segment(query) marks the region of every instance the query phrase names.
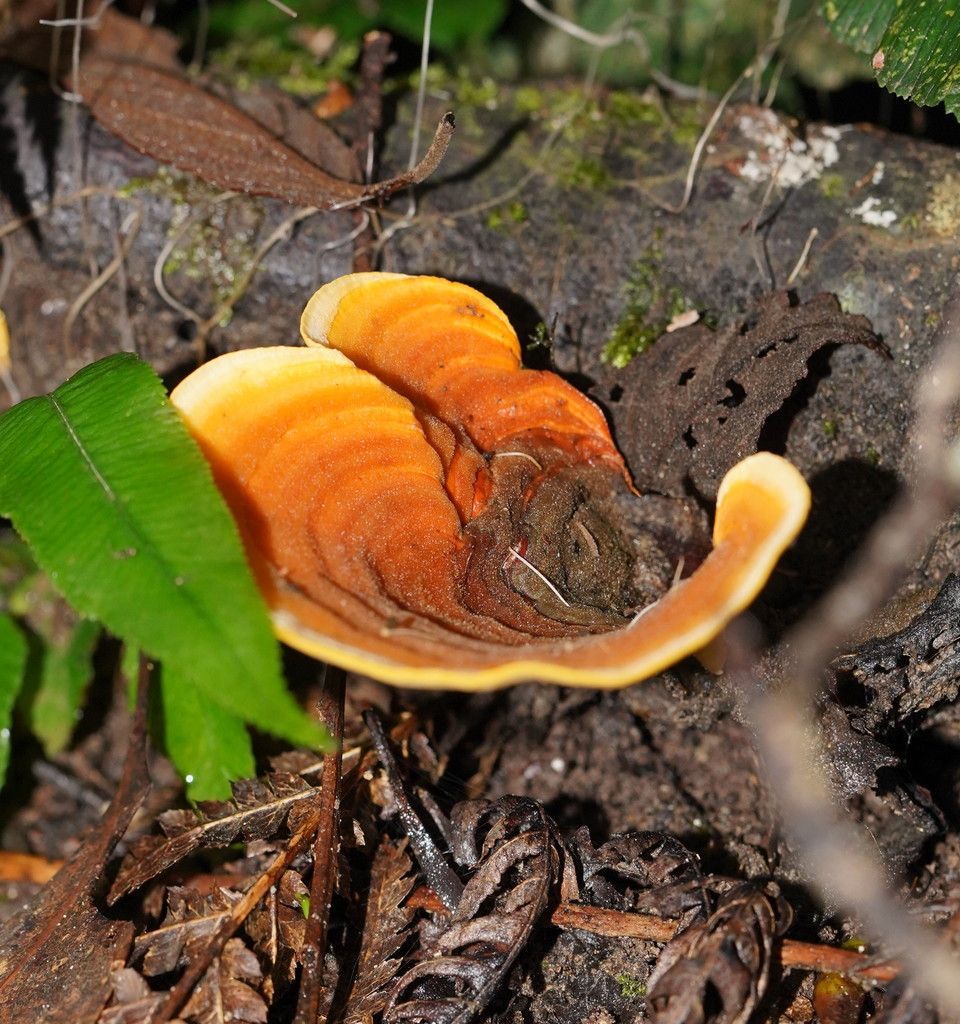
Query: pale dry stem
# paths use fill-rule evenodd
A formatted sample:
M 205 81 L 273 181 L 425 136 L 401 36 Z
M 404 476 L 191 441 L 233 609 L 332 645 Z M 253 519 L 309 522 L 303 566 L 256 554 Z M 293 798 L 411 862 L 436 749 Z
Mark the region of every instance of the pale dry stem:
M 77 297 L 71 305 L 64 320 L 61 337 L 62 345 L 62 353 L 65 359 L 69 359 L 73 353 L 70 339 L 75 322 L 89 301 L 116 275 L 121 272 L 141 224 L 143 212 L 139 206 L 128 214 L 115 237 L 115 255 L 110 261 Z M 121 289 L 121 307 L 125 313 L 126 308 Z
M 919 383 L 914 442 L 917 455 L 915 479 L 871 533 L 848 573 L 787 637 L 784 646 L 791 659 L 782 686 L 764 694 L 750 668 L 741 671 L 768 772 L 790 838 L 828 902 L 837 903 L 860 920 L 869 936 L 900 956 L 917 984 L 947 1013 L 960 1013 L 960 963 L 940 934 L 919 924 L 890 894 L 882 865 L 862 831 L 834 805 L 820 754 L 815 709 L 828 677 L 828 665 L 857 626 L 885 603 L 960 498 L 960 476 L 957 472 L 957 440 L 950 436 L 950 418 L 960 391 L 960 290 L 946 308 L 934 357 Z M 748 646 L 741 631 L 738 648 L 741 666 Z

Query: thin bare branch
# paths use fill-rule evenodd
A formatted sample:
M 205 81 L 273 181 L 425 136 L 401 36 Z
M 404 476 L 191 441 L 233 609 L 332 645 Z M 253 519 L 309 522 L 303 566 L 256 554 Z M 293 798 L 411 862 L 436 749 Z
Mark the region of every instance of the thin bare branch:
M 64 358 L 69 359 L 73 356 L 72 347 L 70 339 L 75 322 L 88 302 L 119 272 L 125 261 L 138 232 L 142 218 L 142 209 L 138 208 L 132 211 L 125 220 L 119 231 L 114 257 L 87 286 L 73 302 L 65 318 L 62 330 L 62 351 Z
M 568 35 L 598 49 L 606 49 L 627 42 L 638 43 L 646 53 L 646 42 L 641 33 L 630 25 L 613 27 L 610 31 L 600 34 L 590 31 L 547 8 L 537 0 L 521 0 L 525 7 L 548 24 Z

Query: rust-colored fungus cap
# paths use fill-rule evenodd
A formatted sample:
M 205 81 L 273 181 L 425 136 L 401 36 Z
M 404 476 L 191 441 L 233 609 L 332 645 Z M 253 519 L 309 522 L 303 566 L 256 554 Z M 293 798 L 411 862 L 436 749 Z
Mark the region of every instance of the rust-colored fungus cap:
M 671 586 L 672 566 L 653 598 L 638 602 L 632 566 L 611 592 L 603 572 L 638 545 L 595 510 L 593 496 L 630 492 L 629 476 L 598 407 L 553 373 L 521 369 L 519 343 L 503 312 L 475 289 L 436 278 L 369 273 L 344 277 L 320 289 L 306 306 L 301 325 L 308 348 L 275 347 L 236 352 L 214 359 L 187 378 L 171 396 L 206 455 L 238 525 L 280 638 L 308 654 L 382 680 L 408 686 L 482 690 L 531 679 L 594 687 L 622 686 L 645 678 L 707 645 L 759 593 L 780 555 L 802 528 L 809 509 L 809 489 L 786 460 L 761 452 L 732 468 L 719 490 L 711 551 L 688 577 Z

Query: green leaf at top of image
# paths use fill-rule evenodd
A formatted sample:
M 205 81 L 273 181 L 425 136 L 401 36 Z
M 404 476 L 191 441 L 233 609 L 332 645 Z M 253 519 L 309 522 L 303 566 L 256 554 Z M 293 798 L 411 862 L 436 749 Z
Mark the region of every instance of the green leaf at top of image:
M 7 615 L 0 614 L 0 786 L 4 780 L 9 760 L 11 723 L 13 708 L 23 681 L 28 651 L 26 638 L 12 618 Z
M 824 18 L 832 34 L 837 38 L 859 52 L 872 54 L 877 48 L 897 9 L 898 0 L 820 0 Z
M 858 51 L 871 54 L 879 85 L 920 105 L 935 105 L 944 101 L 948 111 L 956 116 L 960 107 L 960 6 L 941 2 L 905 3 L 900 0 L 821 0 L 821 7 L 826 23 L 834 35 Z
M 325 733 L 298 708 L 282 681 L 278 646 L 246 562 L 235 524 L 214 485 L 211 472 L 152 369 L 132 354 L 117 354 L 87 366 L 50 395 L 26 400 L 0 417 L 0 513 L 11 519 L 59 590 L 81 615 L 99 619 L 112 633 L 140 647 L 197 688 L 205 699 L 267 732 L 302 745 L 319 746 Z

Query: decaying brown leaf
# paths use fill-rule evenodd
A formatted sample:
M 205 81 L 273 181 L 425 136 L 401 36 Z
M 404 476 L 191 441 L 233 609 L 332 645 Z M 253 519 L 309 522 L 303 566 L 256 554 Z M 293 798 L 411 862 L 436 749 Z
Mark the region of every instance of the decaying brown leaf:
M 768 986 L 775 939 L 784 924 L 784 906 L 778 897 L 766 894 L 753 885 L 737 885 L 721 897 L 716 909 L 706 921 L 695 922 L 677 935 L 664 950 L 650 983 L 646 1003 L 656 1024 L 744 1024 L 758 1004 Z
M 110 1006 L 105 1009 L 97 1020 L 97 1024 L 139 1024 L 148 1019 L 150 1014 L 158 1005 L 162 997 L 154 992 L 141 974 L 132 968 L 115 966 L 109 974 L 113 988 Z
M 614 413 L 619 443 L 638 489 L 681 497 L 691 486 L 703 497 L 714 498 L 723 474 L 738 461 L 756 451 L 763 427 L 806 375 L 809 357 L 826 346 L 857 344 L 886 352 L 864 317 L 842 313 L 836 298 L 825 293 L 795 306 L 785 291 L 765 296 L 752 318 L 715 333 L 701 323 L 666 334 L 616 376 L 626 395 Z
M 461 820 L 469 819 L 487 829 L 478 863 L 449 922 L 424 951 L 427 957 L 410 968 L 397 980 L 383 1015 L 384 1022 L 426 1019 L 437 1024 L 465 1024 L 484 1009 L 527 940 L 534 925 L 547 906 L 548 895 L 558 874 L 559 856 L 554 841 L 553 826 L 540 804 L 527 798 L 505 797 L 491 807 L 482 801 L 461 805 L 465 812 Z
M 266 784 L 253 780 L 241 780 L 233 785 L 234 802 L 202 802 L 196 811 L 177 810 L 161 815 L 158 822 L 165 835 L 145 837 L 137 841 L 123 861 L 108 896 L 108 902 L 113 903 L 201 847 L 225 847 L 236 841 L 247 841 L 271 836 L 285 823 L 294 832 L 301 817 L 319 792 L 298 775 L 277 771 L 266 778 Z
M 382 1012 L 400 964 L 397 954 L 401 946 L 407 939 L 414 912 L 405 902 L 414 884 L 411 860 L 405 851 L 406 843 L 396 843 L 386 838 L 378 846 L 371 869 L 369 895 L 365 909 L 363 935 L 353 983 L 347 1003 L 347 1011 L 344 1018 L 347 1024 L 371 1024 L 375 1015 Z
M 582 880 L 581 899 L 595 906 L 630 911 L 654 912 L 663 917 L 679 917 L 694 908 L 706 906 L 707 894 L 697 858 L 676 839 L 660 832 L 638 832 L 614 836 L 594 850 L 587 828 L 581 828 L 573 838 L 570 848 L 577 859 Z
M 270 966 L 263 984 L 264 993 L 270 1000 L 287 990 L 294 981 L 297 973 L 298 956 L 303 946 L 306 930 L 304 908 L 310 894 L 299 873 L 289 869 L 283 873 L 279 883 L 260 907 L 252 912 L 245 925 L 245 930 L 252 940 L 261 964 Z
M 155 929 L 137 938 L 130 958 L 147 978 L 168 974 L 183 966 L 189 957 L 191 947 L 199 946 L 209 939 L 221 922 L 228 914 L 236 897 L 227 890 L 219 889 L 204 897 L 194 890 L 186 887 L 172 886 L 166 890 L 166 913 L 164 921 Z
M 183 1018 L 191 1024 L 225 1024 L 230 1021 L 248 1024 L 267 1024 L 268 1008 L 254 987 L 263 974 L 256 956 L 240 939 L 233 938 L 227 942 L 223 952 L 211 965 L 182 1012 Z
M 57 0 L 15 0 L 10 6 L 10 18 L 6 22 L 0 16 L 0 58 L 47 73 L 54 67 L 59 75 L 68 72 L 72 61 L 72 42 L 65 34 L 56 32 L 46 21 L 85 16 L 83 11 L 78 12 L 75 4 L 58 5 Z M 150 24 L 125 14 L 108 4 L 103 4 L 84 26 L 80 41 L 83 52 L 140 60 L 159 67 L 177 68 L 181 66 L 176 55 L 182 43 L 172 33 L 155 24 Z
M 156 1007 L 166 996 L 165 992 L 154 992 L 147 980 L 166 979 L 182 970 L 196 958 L 204 956 L 207 944 L 240 898 L 239 894 L 220 888 L 204 897 L 194 890 L 184 887 L 169 887 L 166 893 L 166 916 L 159 927 L 138 937 L 124 971 L 114 973 L 114 1004 L 104 1016 L 104 1020 L 114 1024 L 140 1019 L 138 1015 Z M 262 1024 L 267 1018 L 267 1003 L 257 990 L 263 976 L 262 966 L 256 954 L 239 938 L 227 940 L 221 955 L 214 957 L 181 1014 L 184 1020 L 203 1024 L 232 1020 Z
M 425 158 L 411 171 L 383 181 L 363 185 L 341 180 L 314 166 L 241 111 L 181 76 L 150 65 L 91 54 L 82 59 L 78 75 L 70 87 L 82 97 L 95 119 L 134 148 L 164 163 L 194 174 L 225 190 L 275 197 L 295 205 L 331 209 L 349 208 L 370 200 L 381 199 L 406 186 L 420 182 L 433 171 L 443 157 L 455 126 L 452 114 L 444 115 Z
M 220 97 L 237 107 L 273 136 L 287 145 L 313 165 L 323 169 L 335 178 L 349 182 L 361 181 L 360 165 L 351 147 L 327 124 L 288 94 L 254 83 L 242 89 L 234 87 L 225 91 Z
M 97 900 L 107 859 L 123 835 L 150 787 L 145 760 L 147 691 L 147 665 L 142 660 L 138 705 L 119 787 L 97 829 L 78 848 L 75 854 L 40 892 L 37 898 L 8 920 L 0 933 L 0 1024 L 15 1024 L 42 1020 L 48 1024 L 69 1024 L 94 1019 L 106 1002 L 111 988 L 110 971 L 114 961 L 125 959 L 135 931 L 132 922 L 110 920 L 101 913 Z
M 229 1021 L 265 1024 L 268 1018 L 268 1005 L 257 990 L 264 974 L 257 956 L 238 937 L 227 941 L 221 954 L 214 959 L 177 1019 L 194 1024 L 225 1024 Z M 143 975 L 128 967 L 112 971 L 114 1002 L 99 1019 L 98 1024 L 138 1024 L 151 1018 L 166 994 L 153 992 Z

